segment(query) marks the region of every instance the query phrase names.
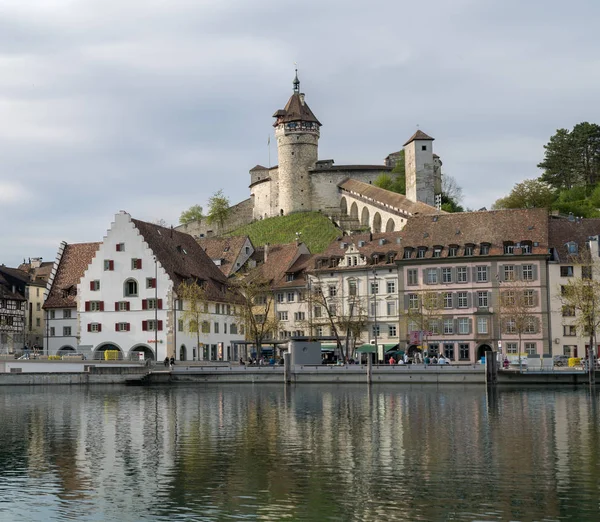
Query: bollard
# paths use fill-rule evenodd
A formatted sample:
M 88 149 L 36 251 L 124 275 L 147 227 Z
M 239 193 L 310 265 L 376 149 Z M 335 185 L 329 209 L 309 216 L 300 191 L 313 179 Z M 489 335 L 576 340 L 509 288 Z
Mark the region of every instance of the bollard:
M 290 384 L 291 382 L 291 354 L 288 352 L 283 354 L 284 360 L 284 383 L 286 384 Z

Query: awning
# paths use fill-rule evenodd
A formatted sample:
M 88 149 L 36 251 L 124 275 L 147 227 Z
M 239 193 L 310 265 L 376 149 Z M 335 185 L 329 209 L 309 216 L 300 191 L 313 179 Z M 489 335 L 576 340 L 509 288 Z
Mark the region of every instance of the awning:
M 373 344 L 364 344 L 355 350 L 358 353 L 376 353 L 376 346 Z M 379 348 L 383 346 L 384 352 L 388 352 L 392 350 L 396 350 L 399 345 L 397 344 L 392 344 L 378 343 Z
M 337 344 L 321 344 L 321 351 L 333 351 L 337 348 Z

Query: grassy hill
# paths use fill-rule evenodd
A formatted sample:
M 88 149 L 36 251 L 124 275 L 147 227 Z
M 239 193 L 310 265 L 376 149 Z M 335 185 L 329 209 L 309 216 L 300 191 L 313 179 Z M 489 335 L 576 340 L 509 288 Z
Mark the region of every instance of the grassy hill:
M 297 232 L 301 233 L 300 238 L 308 247 L 312 253 L 322 252 L 333 240 L 342 235 L 341 231 L 335 227 L 329 219 L 317 212 L 302 212 L 286 216 L 269 218 L 252 223 L 227 234 L 233 236 L 248 235 L 255 246 L 262 246 L 266 244 L 289 243 L 295 241 Z

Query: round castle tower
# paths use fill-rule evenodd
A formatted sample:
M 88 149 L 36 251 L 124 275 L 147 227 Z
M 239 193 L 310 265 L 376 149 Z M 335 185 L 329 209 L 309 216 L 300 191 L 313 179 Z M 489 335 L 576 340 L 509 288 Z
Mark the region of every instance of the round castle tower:
M 296 69 L 296 74 L 293 84 L 293 92 L 284 109 L 277 110 L 273 116 L 276 120 L 274 124 L 277 141 L 278 155 L 279 205 L 278 214 L 285 215 L 294 212 L 311 210 L 310 178 L 308 170 L 316 165 L 318 158 L 318 143 L 321 125 L 305 102 L 305 95 L 300 92 L 300 84 Z

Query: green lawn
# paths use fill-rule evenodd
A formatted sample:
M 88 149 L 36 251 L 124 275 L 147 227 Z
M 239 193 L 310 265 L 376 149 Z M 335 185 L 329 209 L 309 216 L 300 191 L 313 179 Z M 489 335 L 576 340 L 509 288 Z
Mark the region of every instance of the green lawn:
M 343 233 L 336 228 L 330 220 L 318 212 L 301 212 L 286 216 L 270 218 L 258 221 L 235 230 L 228 235 L 233 236 L 248 235 L 255 246 L 262 246 L 266 244 L 283 244 L 295 241 L 297 232 L 300 232 L 300 240 L 306 244 L 312 253 L 320 253 L 333 241 Z

